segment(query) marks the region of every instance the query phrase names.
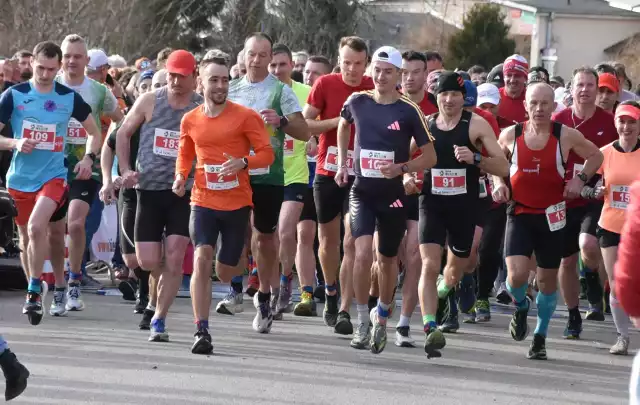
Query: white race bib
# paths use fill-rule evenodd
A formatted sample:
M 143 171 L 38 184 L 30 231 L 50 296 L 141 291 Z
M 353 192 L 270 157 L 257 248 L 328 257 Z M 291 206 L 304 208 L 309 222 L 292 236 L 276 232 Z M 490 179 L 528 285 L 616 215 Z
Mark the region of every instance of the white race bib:
M 23 121 L 22 136 L 23 138 L 36 140 L 40 142 L 35 147 L 35 149 L 53 151 L 55 148 L 56 126 L 55 124 L 42 124 L 36 123 L 26 120 Z
M 250 176 L 263 175 L 269 174 L 270 170 L 270 166 L 266 166 L 268 167 L 251 169 L 250 168 L 249 173 Z M 253 149 L 250 149 L 250 156 L 255 156 L 255 153 Z
M 67 135 L 66 142 L 73 145 L 85 145 L 87 141 L 87 134 L 86 130 L 78 120 L 71 118 L 68 125 L 67 130 Z
M 549 227 L 552 232 L 560 230 L 564 228 L 566 224 L 566 203 L 563 201 L 559 203 L 549 207 L 545 210 L 545 214 Z
M 283 155 L 286 156 L 292 156 L 294 153 L 294 140 L 295 139 L 290 136 L 285 134 L 285 136 L 283 148 Z
M 360 152 L 360 167 L 362 176 L 372 178 L 384 178 L 384 177 L 379 168 L 381 163 L 394 163 L 394 151 L 380 151 L 361 149 Z
M 218 173 L 220 173 L 222 169 L 222 165 L 209 165 L 205 164 L 204 167 L 207 188 L 211 190 L 227 190 L 235 188 L 239 186 L 239 182 L 236 174 L 226 176 L 222 176 Z
M 579 164 L 574 164 L 573 173 L 573 177 L 571 178 L 574 178 L 583 170 L 584 166 L 585 165 Z
M 628 186 L 613 185 L 610 187 L 611 191 L 611 207 L 613 208 L 622 209 L 626 210 L 631 198 L 630 191 L 630 187 Z
M 338 168 L 338 150 L 336 146 L 329 146 L 327 152 L 325 160 L 324 169 L 328 171 L 337 172 Z M 353 168 L 353 163 L 354 151 L 348 149 L 347 154 L 347 160 L 346 164 L 349 176 L 355 175 Z
M 435 195 L 459 195 L 467 193 L 466 178 L 466 169 L 431 169 L 432 183 L 431 193 Z
M 480 177 L 479 182 L 479 196 L 480 198 L 484 198 L 487 197 L 488 193 L 486 183 L 487 180 L 483 177 Z
M 153 153 L 160 156 L 168 157 L 177 158 L 179 146 L 179 140 L 180 134 L 176 131 L 172 131 L 159 128 L 155 128 Z

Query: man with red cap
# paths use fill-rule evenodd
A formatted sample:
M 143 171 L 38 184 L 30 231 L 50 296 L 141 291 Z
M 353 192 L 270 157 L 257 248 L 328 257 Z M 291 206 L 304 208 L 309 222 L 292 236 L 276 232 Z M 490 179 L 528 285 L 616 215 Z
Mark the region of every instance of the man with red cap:
M 618 99 L 620 90 L 620 83 L 617 77 L 610 73 L 600 73 L 598 77 L 598 92 L 596 96 L 596 105 L 606 111 L 613 114 L 618 103 Z
M 137 210 L 134 228 L 135 251 L 141 268 L 149 272 L 159 281 L 158 286 L 157 308 L 148 306 L 143 315 L 147 316 L 155 312 L 151 324 L 150 341 L 168 341 L 168 334 L 165 329 L 165 318 L 179 288 L 182 277 L 182 265 L 189 239 L 190 191 L 193 184 L 193 173 L 183 180 L 187 191 L 182 197 L 172 193 L 180 135 L 180 125 L 183 115 L 203 103 L 203 98 L 195 92 L 197 75 L 195 57 L 186 50 L 175 50 L 169 57 L 166 64 L 167 76 L 167 86 L 153 92 L 146 93 L 138 98 L 117 133 L 116 150 L 125 189 L 135 187 L 137 196 Z M 138 128 L 140 133 L 136 167 L 130 167 L 130 138 Z
M 499 89 L 501 98 L 497 118 L 500 128 L 503 129 L 526 120 L 527 116 L 524 105 L 526 84 L 529 67 L 526 59 L 520 55 L 514 54 L 506 59 L 503 65 L 503 71 L 505 86 Z

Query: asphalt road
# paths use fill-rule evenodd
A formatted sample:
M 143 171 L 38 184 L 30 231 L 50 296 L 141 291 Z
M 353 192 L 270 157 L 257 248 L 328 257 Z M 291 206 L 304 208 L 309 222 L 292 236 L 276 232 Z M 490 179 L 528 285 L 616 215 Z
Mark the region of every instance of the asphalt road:
M 299 318 L 287 313 L 284 321 L 275 322 L 271 334 L 261 335 L 252 331 L 251 324 L 255 312 L 249 299 L 245 299 L 245 312 L 234 316 L 212 315 L 210 322 L 215 347 L 213 356 L 199 356 L 189 353 L 194 329 L 189 298 L 177 298 L 167 322 L 171 343 L 149 343 L 147 332 L 137 330 L 139 315 L 132 314 L 132 305 L 115 296 L 85 294 L 86 310 L 61 318 L 45 317 L 39 327 L 30 326 L 20 311 L 23 294 L 0 291 L 0 332 L 31 372 L 27 391 L 12 403 L 21 404 L 323 404 L 425 404 L 444 401 L 448 404 L 563 404 L 625 404 L 632 357 L 613 357 L 607 352 L 616 337 L 610 316 L 605 323 L 585 323 L 582 341 L 566 341 L 561 338 L 566 312 L 561 311 L 552 322 L 547 343 L 549 361 L 532 361 L 524 358 L 530 342 L 514 342 L 508 334 L 509 308 L 496 306 L 491 324 L 463 325 L 457 334 L 448 336 L 448 344 L 441 359 L 427 359 L 421 347 L 409 349 L 395 347 L 392 341 L 396 319 L 390 320 L 389 341 L 386 350 L 378 355 L 350 348 L 348 338 L 334 334 L 323 325 L 321 318 Z M 420 316 L 416 312 L 411 326 L 415 337 L 422 343 Z M 632 334 L 632 348 L 637 348 L 638 334 Z M 532 327 L 536 318 L 530 317 Z

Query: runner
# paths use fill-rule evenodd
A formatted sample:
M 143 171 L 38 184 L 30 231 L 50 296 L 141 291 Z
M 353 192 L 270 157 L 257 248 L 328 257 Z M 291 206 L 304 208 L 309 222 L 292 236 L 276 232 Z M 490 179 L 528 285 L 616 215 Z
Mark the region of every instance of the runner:
M 598 76 L 598 92 L 596 98 L 596 105 L 609 113 L 613 114 L 616 106 L 617 106 L 620 89 L 620 83 L 615 75 L 608 73 L 600 73 Z
M 368 47 L 363 39 L 351 36 L 342 38 L 339 45 L 340 63 L 340 73 L 330 74 L 319 78 L 314 84 L 303 112 L 312 134 L 320 136 L 314 185 L 314 196 L 319 226 L 319 257 L 324 276 L 326 303 L 323 316 L 325 324 L 330 327 L 337 333 L 345 335 L 353 333 L 349 310 L 353 294 L 352 273 L 355 246 L 346 214 L 348 210 L 348 196 L 351 182 L 342 186 L 335 184 L 334 175 L 338 169 L 337 160 L 337 127 L 340 120 L 340 111 L 345 101 L 354 92 L 373 89 L 373 79 L 364 76 L 368 54 Z M 340 262 L 340 214 L 344 216 L 345 232 L 343 240 L 344 256 Z M 337 279 L 339 268 L 341 295 L 340 312 L 338 312 Z M 353 154 L 353 144 L 350 140 L 349 153 Z M 349 159 L 347 163 L 352 168 L 353 159 Z
M 353 269 L 353 280 L 358 316 L 358 325 L 350 345 L 357 349 L 369 348 L 372 353 L 381 353 L 387 344 L 386 325 L 389 316 L 397 279 L 397 253 L 406 229 L 407 213 L 405 203 L 406 199 L 401 174 L 420 171 L 433 166 L 436 161 L 435 151 L 431 144 L 432 138 L 422 112 L 417 105 L 396 91 L 396 85 L 401 78 L 403 59 L 399 51 L 389 46 L 382 46 L 372 56 L 372 70 L 375 87 L 373 91 L 358 92 L 350 96 L 344 104 L 338 129 L 338 170 L 335 177 L 336 183 L 343 188 L 349 181 L 347 162 L 349 144 L 351 136 L 351 125 L 355 123 L 354 152 L 356 157 L 354 166 L 355 180 L 349 196 L 351 228 L 355 246 L 355 259 Z M 372 243 L 376 226 L 378 230 L 377 256 L 380 297 L 377 307 L 368 312 L 368 302 L 373 260 Z M 422 153 L 411 161 L 409 150 L 412 138 Z M 371 320 L 373 330 L 368 326 Z
M 582 194 L 589 194 L 593 198 L 604 198 L 604 205 L 598 224 L 598 236 L 605 268 L 611 288 L 610 300 L 613 318 L 618 334 L 617 342 L 610 349 L 610 354 L 623 355 L 628 355 L 630 320 L 616 297 L 616 285 L 614 278 L 614 266 L 617 260 L 620 241 L 620 235 L 626 219 L 626 210 L 631 200 L 630 187 L 640 171 L 640 105 L 636 102 L 628 101 L 620 104 L 616 110 L 615 121 L 619 139 L 600 149 L 605 157 L 596 177 L 602 177 L 604 186 L 597 186 L 593 189 L 586 187 Z
M 65 155 L 69 163 L 69 207 L 67 225 L 69 240 L 68 248 L 69 282 L 65 303 L 64 290 L 56 289 L 50 310 L 51 315 L 64 316 L 67 311 L 81 311 L 85 307 L 80 290 L 80 284 L 82 277 L 82 265 L 86 246 L 92 239 L 87 240 L 85 226 L 91 205 L 101 203 L 96 200 L 102 181 L 99 160 L 99 154 L 91 156 L 94 162 L 90 179 L 77 179 L 73 168 L 86 154 L 87 133 L 76 119 L 70 119 L 65 148 Z M 56 78 L 57 81 L 79 93 L 91 107 L 93 119 L 100 125 L 100 117 L 104 114 L 116 123 L 122 120 L 123 116 L 116 99 L 107 87 L 85 76 L 85 68 L 89 60 L 85 40 L 80 36 L 73 34 L 66 36 L 61 45 L 63 54 L 62 65 L 62 74 Z
M 40 280 L 47 250 L 41 247 L 49 245 L 50 256 L 56 279 L 56 290 L 58 296 L 64 294 L 64 250 L 65 218 L 68 206 L 67 166 L 72 167 L 77 179 L 89 179 L 101 142 L 100 132 L 91 114 L 91 108 L 78 93 L 53 80 L 61 66 L 62 50 L 52 42 L 41 42 L 35 48 L 32 63 L 34 77 L 27 82 L 15 86 L 4 92 L 0 98 L 0 131 L 10 122 L 13 129 L 13 138 L 0 137 L 0 149 L 15 150 L 7 176 L 7 189 L 16 203 L 18 214 L 15 220 L 19 230 L 22 265 L 29 277 L 27 298 L 22 311 L 33 325 L 39 324 L 43 315 L 42 304 L 47 289 L 42 290 Z M 81 123 L 81 130 L 87 134 L 87 153 L 72 165 L 66 164 L 63 149 L 69 140 L 67 128 L 72 118 Z
M 500 104 L 497 117 L 499 125 L 501 129 L 508 127 L 520 122 L 524 122 L 527 118 L 524 103 L 525 94 L 528 71 L 528 63 L 526 59 L 520 55 L 515 54 L 505 60 L 502 70 L 505 86 L 500 88 L 501 103 Z
M 537 312 L 537 324 L 527 358 L 532 359 L 547 359 L 545 342 L 549 322 L 556 308 L 558 269 L 562 257 L 564 229 L 567 223 L 565 199 L 571 199 L 579 195 L 585 183 L 596 171 L 602 162 L 602 152 L 578 132 L 550 119 L 555 107 L 553 87 L 544 83 L 534 83 L 526 89 L 526 105 L 530 120 L 505 129 L 500 136 L 499 143 L 511 163 L 509 178 L 511 186 L 509 190 L 503 178 L 494 175 L 495 192 L 498 202 L 509 202 L 505 247 L 505 253 L 508 272 L 507 287 L 517 307 L 510 324 L 510 333 L 514 340 L 522 342 L 529 334 L 527 319 L 530 303 L 526 295 L 530 269 L 529 261 L 534 253 L 537 266 L 536 274 L 539 290 L 536 298 Z M 574 177 L 565 185 L 565 165 L 571 152 L 585 160 L 579 176 Z
M 219 235 L 222 242 L 218 251 L 215 265 L 217 277 L 224 282 L 230 282 L 236 271 L 245 242 L 245 233 L 252 204 L 248 169 L 263 167 L 273 162 L 274 157 L 269 137 L 260 116 L 252 110 L 228 101 L 229 71 L 224 58 L 214 57 L 202 61 L 199 70 L 205 98 L 204 104 L 184 116 L 180 129 L 180 137 L 173 192 L 180 197 L 185 195 L 186 180 L 191 172 L 194 159 L 196 159 L 195 181 L 191 197 L 192 204 L 189 227 L 192 241 L 195 247 L 194 270 L 191 280 L 191 293 L 196 331 L 191 351 L 195 354 L 207 354 L 213 351 L 209 330 L 209 314 L 211 302 L 211 280 L 214 255 Z M 250 157 L 251 147 L 256 155 Z
M 149 303 L 147 309 L 155 312 L 151 324 L 150 341 L 168 341 L 169 335 L 165 328 L 165 319 L 179 288 L 182 278 L 182 265 L 189 240 L 189 192 L 179 198 L 172 191 L 177 154 L 180 123 L 184 114 L 202 103 L 202 98 L 194 92 L 196 85 L 196 61 L 192 54 L 184 50 L 176 50 L 169 57 L 166 65 L 168 81 L 167 87 L 141 96 L 136 102 L 117 133 L 116 150 L 124 187 L 136 186 L 137 206 L 134 235 L 135 249 L 139 266 L 143 269 L 149 271 L 158 279 L 158 293 L 156 309 Z M 130 139 L 139 128 L 140 137 L 135 172 L 131 164 L 131 148 Z M 186 188 L 191 188 L 188 180 Z
M 434 143 L 438 161 L 430 171 L 425 171 L 425 181 L 420 198 L 419 238 L 421 255 L 423 262 L 419 286 L 419 295 L 426 338 L 424 347 L 428 357 L 439 357 L 446 343 L 442 332 L 437 329 L 436 310 L 440 311 L 445 319 L 448 312 L 448 296 L 461 278 L 464 270 L 471 267 L 469 261 L 477 220 L 477 207 L 479 196 L 480 171 L 491 174 L 504 175 L 508 174 L 508 164 L 500 150 L 490 125 L 482 118 L 468 111 L 463 111 L 465 90 L 464 81 L 458 73 L 445 72 L 438 79 L 436 93 L 440 112 L 430 117 L 429 128 L 435 139 Z M 442 277 L 440 273 L 444 243 L 448 246 L 446 265 Z M 484 158 L 480 152 L 484 148 L 489 156 Z
M 305 66 L 303 73 L 303 79 L 304 83 L 308 86 L 312 86 L 317 80 L 320 77 L 331 73 L 332 67 L 331 63 L 326 57 L 322 56 L 311 56 L 308 60 Z
M 285 133 L 296 139 L 305 141 L 309 139 L 308 128 L 301 114 L 301 108 L 291 87 L 287 86 L 269 73 L 269 64 L 273 58 L 272 49 L 273 44 L 270 37 L 262 33 L 255 33 L 246 38 L 244 49 L 248 72 L 243 78 L 231 82 L 229 88 L 229 100 L 252 109 L 260 114 L 270 134 L 270 140 L 276 158 L 270 166 L 250 170 L 253 205 L 251 250 L 257 264 L 260 283 L 258 294 L 254 295 L 254 305 L 257 311 L 253 324 L 253 329 L 260 333 L 268 333 L 271 327 L 273 314 L 276 310 L 279 294 L 277 228 L 280 211 L 284 196 L 284 173 L 283 160 Z M 242 280 L 240 276 L 233 279 L 229 295 L 218 304 L 216 311 L 220 313 L 233 314 L 242 306 Z
M 306 156 L 306 142 L 294 139 L 290 135 L 285 135 L 283 150 L 284 160 L 284 197 L 278 222 L 279 256 L 282 272 L 279 289 L 280 293 L 274 319 L 281 319 L 283 313 L 291 312 L 293 308 L 291 301 L 292 297 L 293 267 L 298 249 L 298 244 L 296 240 L 298 223 L 304 206 L 304 198 L 308 188 L 309 180 L 309 169 Z M 273 57 L 269 65 L 269 71 L 281 81 L 289 86 L 296 96 L 300 105 L 304 104 L 308 97 L 311 87 L 291 79 L 293 64 L 291 51 L 286 45 L 276 44 L 273 48 Z M 301 308 L 309 307 L 309 313 L 313 311 L 313 285 L 314 273 L 312 267 L 297 268 L 300 281 L 300 286 L 305 302 Z M 314 315 L 310 313 L 306 316 Z
M 293 53 L 292 58 L 293 65 L 294 65 L 292 70 L 298 72 L 303 73 L 306 65 L 310 57 L 308 53 L 304 51 L 300 51 Z
M 23 48 L 14 54 L 13 59 L 18 60 L 18 67 L 20 74 L 20 82 L 25 82 L 29 80 L 33 77 L 33 70 L 31 66 L 31 58 L 34 56 L 31 52 Z
M 559 269 L 560 287 L 569 311 L 569 317 L 563 336 L 568 339 L 579 339 L 582 331 L 582 318 L 578 307 L 579 303 L 580 285 L 576 269 L 578 262 L 578 253 L 580 253 L 587 286 L 587 298 L 589 302 L 589 308 L 585 319 L 604 322 L 604 310 L 602 302 L 603 293 L 599 275 L 602 258 L 596 232 L 596 228 L 602 209 L 602 202 L 585 200 L 579 197 L 567 202 L 567 225 L 565 231 L 563 258 Z M 553 115 L 553 120 L 580 131 L 586 139 L 601 148 L 617 139 L 617 132 L 614 123 L 613 116 L 596 105 L 596 99 L 598 88 L 598 76 L 594 69 L 586 67 L 575 69 L 572 79 L 571 93 L 573 98 L 573 106 Z M 583 171 L 583 159 L 572 152 L 567 159 L 565 180 L 569 181 Z

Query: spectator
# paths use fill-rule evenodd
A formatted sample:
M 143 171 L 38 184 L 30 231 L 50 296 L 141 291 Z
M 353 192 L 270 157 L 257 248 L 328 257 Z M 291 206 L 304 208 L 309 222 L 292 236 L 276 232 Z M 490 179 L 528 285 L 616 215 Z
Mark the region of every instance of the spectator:
M 565 86 L 565 82 L 563 78 L 560 76 L 553 76 L 549 78 L 549 83 L 554 89 L 555 90 L 558 88 L 563 87 Z
M 156 57 L 156 70 L 160 70 L 165 68 L 166 62 L 169 56 L 173 51 L 173 49 L 169 47 L 166 47 L 159 51 Z
M 442 56 L 436 51 L 427 50 L 425 54 L 427 61 L 427 74 L 435 70 L 440 70 L 444 69 Z
M 473 65 L 468 71 L 469 76 L 470 74 L 470 80 L 477 86 L 478 86 L 486 82 L 488 73 L 484 67 L 479 65 Z

